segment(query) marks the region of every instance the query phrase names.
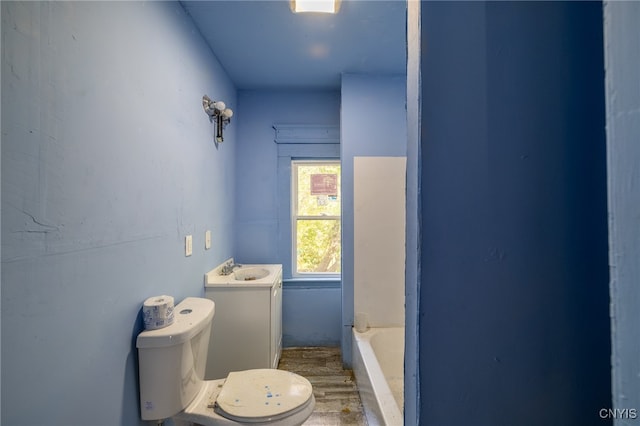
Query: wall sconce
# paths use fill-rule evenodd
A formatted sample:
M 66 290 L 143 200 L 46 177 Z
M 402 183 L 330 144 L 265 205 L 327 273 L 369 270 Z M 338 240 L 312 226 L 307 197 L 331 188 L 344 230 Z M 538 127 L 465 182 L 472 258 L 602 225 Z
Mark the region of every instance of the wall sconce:
M 210 120 L 215 120 L 217 125 L 216 136 L 215 143 L 221 143 L 224 141 L 223 136 L 223 129 L 230 122 L 234 112 L 229 108 L 228 109 L 223 101 L 213 101 L 205 94 L 202 99 L 202 103 L 206 114 L 210 117 Z

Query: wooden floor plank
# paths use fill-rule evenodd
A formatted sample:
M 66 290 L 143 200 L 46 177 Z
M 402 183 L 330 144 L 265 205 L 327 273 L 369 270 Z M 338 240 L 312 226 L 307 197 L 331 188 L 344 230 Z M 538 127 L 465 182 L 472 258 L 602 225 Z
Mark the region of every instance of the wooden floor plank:
M 366 426 L 367 424 L 354 376 L 352 371 L 343 369 L 340 348 L 326 347 L 305 347 L 303 348 L 287 348 L 283 349 L 278 368 L 282 370 L 290 371 L 301 375 L 309 380 L 313 386 L 316 405 L 314 412 L 303 426 Z

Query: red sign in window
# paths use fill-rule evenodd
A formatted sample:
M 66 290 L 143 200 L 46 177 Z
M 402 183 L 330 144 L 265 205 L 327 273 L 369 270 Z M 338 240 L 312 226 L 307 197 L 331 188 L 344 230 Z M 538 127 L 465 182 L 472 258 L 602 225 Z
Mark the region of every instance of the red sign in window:
M 337 191 L 338 183 L 337 174 L 311 174 L 311 195 L 322 195 L 337 196 Z

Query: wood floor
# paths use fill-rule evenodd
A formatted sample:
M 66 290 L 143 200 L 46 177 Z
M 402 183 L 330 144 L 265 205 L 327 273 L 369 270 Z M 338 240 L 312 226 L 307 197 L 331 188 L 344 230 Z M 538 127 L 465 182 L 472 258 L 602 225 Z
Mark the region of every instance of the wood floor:
M 313 386 L 316 405 L 314 412 L 304 424 L 306 426 L 356 426 L 367 425 L 366 420 L 352 370 L 343 370 L 340 349 L 338 348 L 316 347 L 305 347 L 303 348 L 287 348 L 283 349 L 278 368 L 299 374 L 307 378 Z

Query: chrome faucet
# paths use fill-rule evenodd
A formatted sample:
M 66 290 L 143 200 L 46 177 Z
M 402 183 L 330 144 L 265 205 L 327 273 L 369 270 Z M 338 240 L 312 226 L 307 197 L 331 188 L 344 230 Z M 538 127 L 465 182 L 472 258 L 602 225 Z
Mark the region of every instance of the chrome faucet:
M 229 261 L 222 266 L 220 270 L 220 275 L 229 275 L 233 272 L 235 268 L 239 268 L 243 266 L 241 264 L 237 264 L 232 261 Z

